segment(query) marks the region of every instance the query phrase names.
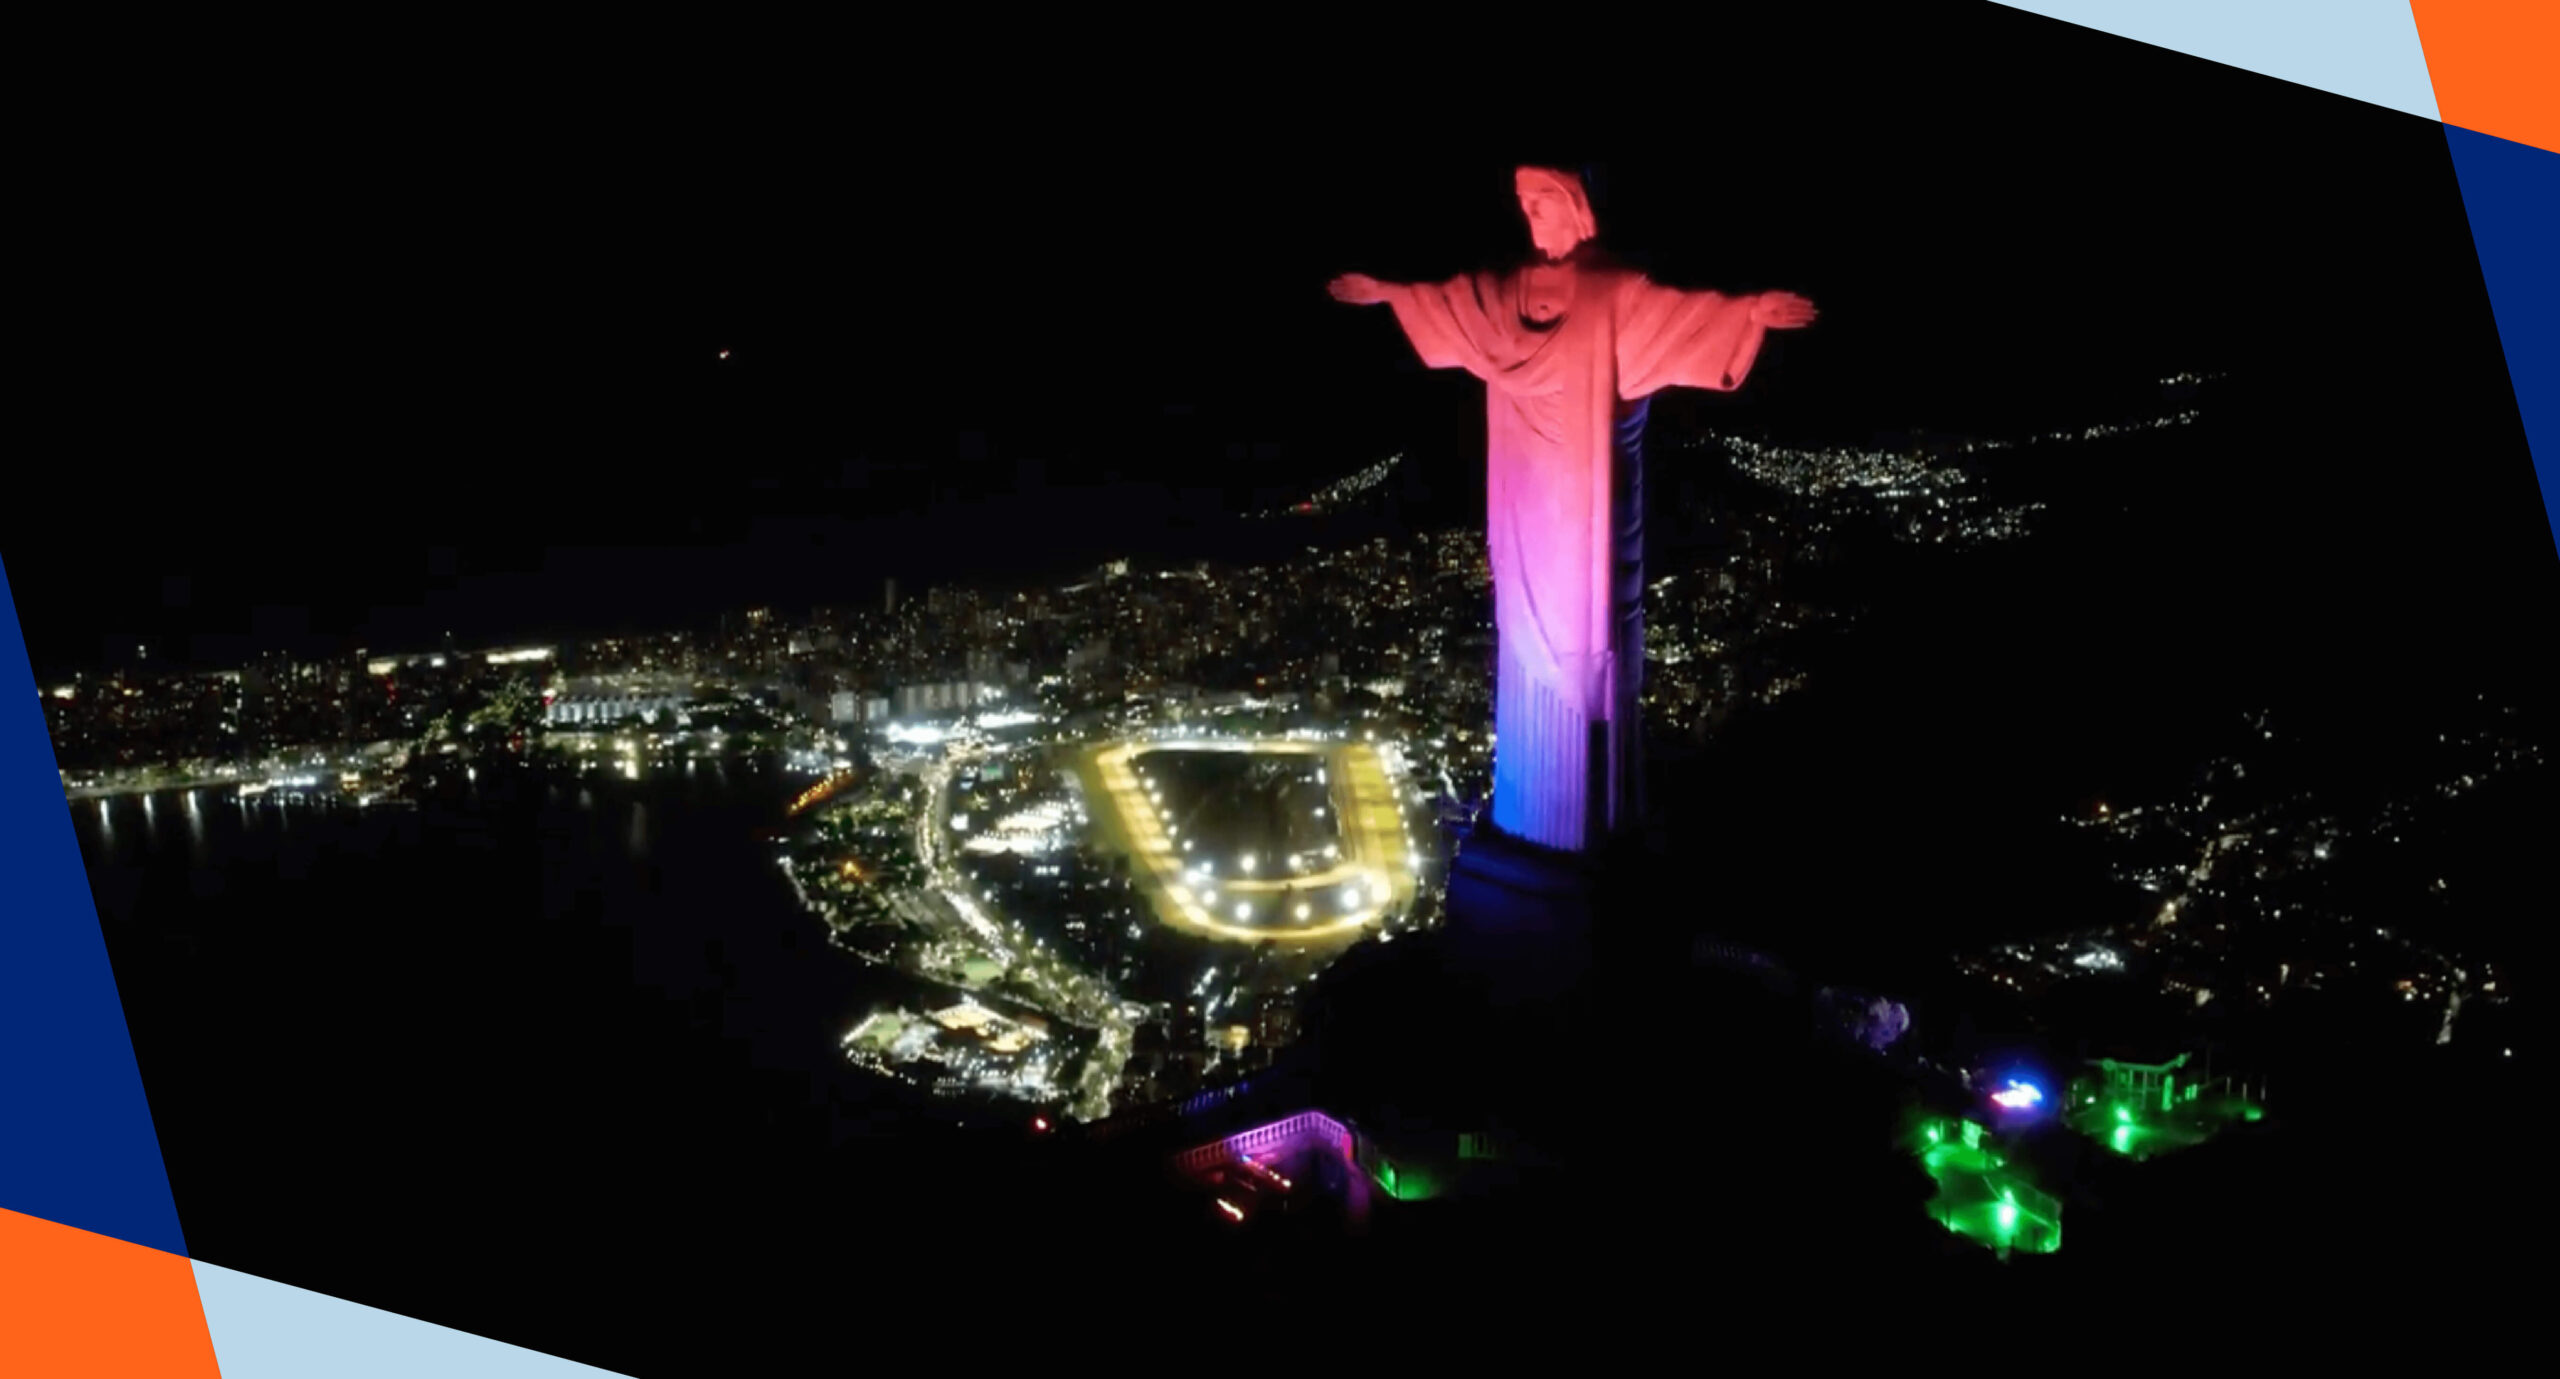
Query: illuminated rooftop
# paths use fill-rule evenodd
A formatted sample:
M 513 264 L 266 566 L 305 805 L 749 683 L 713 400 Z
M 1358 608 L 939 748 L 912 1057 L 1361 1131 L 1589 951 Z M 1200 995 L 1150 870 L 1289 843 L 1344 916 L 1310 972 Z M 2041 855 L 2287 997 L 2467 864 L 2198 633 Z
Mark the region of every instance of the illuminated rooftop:
M 1933 1218 L 1957 1234 L 2006 1256 L 2013 1250 L 2041 1254 L 2059 1250 L 2061 1201 L 2035 1187 L 1991 1140 L 1980 1123 L 1959 1118 L 1928 1117 L 1917 1125 L 1915 1149 L 1939 1189 L 1927 1208 Z
M 1437 1178 L 1420 1164 L 1390 1157 L 1372 1137 L 1320 1110 L 1309 1109 L 1196 1146 L 1175 1156 L 1175 1166 L 1184 1177 L 1213 1193 L 1212 1208 L 1227 1221 L 1240 1226 L 1269 1210 L 1288 1210 L 1289 1204 L 1315 1194 L 1333 1197 L 1360 1218 L 1378 1196 L 1397 1201 L 1421 1201 L 1439 1195 Z
M 2226 1078 L 2209 1084 L 2204 1078 L 2185 1075 L 2185 1055 L 2164 1064 L 2138 1065 L 2101 1059 L 2071 1085 L 2064 1120 L 2072 1129 L 2118 1154 L 2138 1161 L 2201 1144 L 2232 1125 L 2262 1120 L 2264 1110 L 2243 1089 Z

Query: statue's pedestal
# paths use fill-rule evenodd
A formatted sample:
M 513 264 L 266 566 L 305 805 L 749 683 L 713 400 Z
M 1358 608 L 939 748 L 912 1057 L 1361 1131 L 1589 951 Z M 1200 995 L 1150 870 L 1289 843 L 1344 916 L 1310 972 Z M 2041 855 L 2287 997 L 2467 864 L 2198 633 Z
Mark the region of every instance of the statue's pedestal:
M 1461 847 L 1449 877 L 1446 906 L 1453 927 L 1505 933 L 1561 935 L 1586 929 L 1603 871 L 1593 855 L 1558 852 L 1503 833 L 1486 824 L 1479 826 Z
M 1461 845 L 1448 879 L 1443 922 L 1430 932 L 1348 953 L 1319 985 L 1320 1077 L 1326 1103 L 1381 1133 L 1393 1125 L 1469 1132 L 1499 1125 L 1551 1160 L 1571 1158 L 1588 1126 L 1612 1122 L 1593 1113 L 1615 1089 L 1618 1076 L 1589 1050 L 1595 1018 L 1624 1018 L 1605 1004 L 1625 997 L 1624 977 L 1602 970 L 1613 930 L 1646 927 L 1651 915 L 1626 901 L 1647 877 L 1617 848 L 1594 854 L 1561 854 L 1481 825 Z
M 1602 906 L 1605 871 L 1598 856 L 1556 852 L 1482 825 L 1463 844 L 1451 872 L 1446 894 L 1444 930 L 1455 965 L 1483 983 L 1485 994 L 1499 1004 L 1550 1000 L 1576 987 L 1589 968 L 1596 915 Z

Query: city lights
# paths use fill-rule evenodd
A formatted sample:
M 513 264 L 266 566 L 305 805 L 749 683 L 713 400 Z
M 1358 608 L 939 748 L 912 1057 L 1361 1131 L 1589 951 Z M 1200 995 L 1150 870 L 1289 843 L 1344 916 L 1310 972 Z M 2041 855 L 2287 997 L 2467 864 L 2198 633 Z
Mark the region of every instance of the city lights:
M 2346 816 L 2320 804 L 2321 796 L 2281 778 L 2300 769 L 2290 748 L 2243 747 L 2198 763 L 2186 792 L 2134 803 L 2113 801 L 2063 815 L 2072 827 L 2098 830 L 2126 849 L 2114 879 L 2157 897 L 2147 920 L 2108 931 L 2060 935 L 1961 960 L 1965 971 L 2006 990 L 2035 995 L 2063 981 L 2140 981 L 2196 1007 L 2232 998 L 2272 1007 L 2311 993 L 2357 990 L 2439 1008 L 2434 1043 L 2455 1044 L 2467 1004 L 2495 998 L 2486 968 L 2360 919 L 2327 881 L 2356 838 L 2387 842 L 2505 773 L 2543 764 L 2540 745 L 2515 737 L 2494 710 L 2457 731 L 2434 724 L 2405 736 L 2434 750 L 2389 794 Z M 2248 742 L 2299 744 L 2305 737 L 2262 709 L 2240 714 Z M 2247 936 L 2282 934 L 2282 949 L 2244 961 L 2235 955 Z M 2246 797 L 2222 783 L 2265 780 Z M 2438 878 L 2425 887 L 2432 896 L 2450 893 L 2449 879 Z
M 1320 515 L 1337 509 L 1374 490 L 1395 472 L 1405 456 L 1398 452 L 1328 486 L 1304 500 L 1284 508 L 1254 514 L 1263 518 Z
M 345 657 L 326 693 L 302 667 L 263 666 L 251 682 L 328 736 L 397 747 L 397 763 L 306 760 L 209 677 L 171 691 L 88 679 L 51 690 L 40 705 L 66 745 L 61 779 L 83 829 L 147 824 L 171 776 L 266 802 L 381 798 L 403 773 L 492 795 L 509 750 L 579 773 L 560 798 L 599 809 L 650 799 L 650 835 L 667 831 L 654 791 L 784 768 L 785 820 L 764 819 L 791 887 L 836 950 L 990 1004 L 876 1013 L 845 1038 L 847 1057 L 942 1096 L 1011 1098 L 1036 1134 L 1106 1109 L 1142 1026 L 1127 1097 L 1171 1103 L 1254 1075 L 1299 1037 L 1297 994 L 1341 948 L 1444 924 L 1445 847 L 1484 822 L 1493 767 L 1490 566 L 1481 522 L 1462 530 L 1347 540 L 1242 569 L 1139 555 L 1065 588 L 934 589 L 789 626 L 763 612 L 703 634 L 488 652 Z M 2105 848 L 2135 918 L 2080 919 L 1952 961 L 2006 1004 L 2078 997 L 2256 1021 L 2263 1006 L 2383 997 L 2424 1037 L 2498 1056 L 2514 1026 L 2486 963 L 2427 947 L 2427 912 L 2483 902 L 2493 889 L 2437 856 L 2409 858 L 2409 895 L 2368 896 L 2342 868 L 2444 835 L 2441 802 L 2471 798 L 2540 753 L 2499 725 L 2369 723 L 2433 750 L 2425 781 L 2370 804 L 2285 775 L 2290 758 L 2382 758 L 2256 714 L 2214 748 L 2193 789 L 2146 800 L 2129 780 L 2066 780 L 2034 807 Z M 1731 715 L 1807 684 L 1795 647 L 1874 615 L 1792 570 L 1872 548 L 1863 532 L 1909 542 L 1996 540 L 2024 532 L 2036 504 L 2015 505 L 1976 459 L 2004 451 L 2077 462 L 2087 443 L 2200 424 L 2177 400 L 2155 418 L 2012 439 L 1815 447 L 1712 434 L 1696 444 L 1731 466 L 1718 485 L 1753 501 L 1703 516 L 1715 554 L 1648 580 L 1645 728 L 1712 745 Z M 2004 1154 L 2010 1133 L 2068 1134 L 2136 1160 L 2171 1150 L 2206 1126 L 2264 1114 L 2246 1095 L 2203 1080 L 2133 1098 L 2024 1062 L 1960 1087 L 1984 1125 L 1928 1127 L 1948 1226 L 1995 1249 L 2053 1249 L 2059 1211 Z M 261 744 L 217 759 L 201 743 L 151 777 L 101 725 L 112 717 L 164 736 L 200 709 L 208 730 Z M 1287 1180 L 1258 1147 L 1223 1178 L 1229 1219 L 1253 1216 Z M 1378 491 L 1397 455 L 1299 505 L 1320 509 Z M 1861 1000 L 1851 1032 L 1883 1052 L 1904 1029 Z M 383 701 L 343 730 L 330 694 L 363 691 Z M 1374 1173 L 1391 1194 L 1428 1171 L 1417 1163 Z M 1967 876 L 2004 865 L 1997 853 L 1960 859 Z M 1679 887 L 1673 906 L 1715 905 Z
M 1897 519 L 1890 528 L 1899 539 L 1937 543 L 2002 541 L 2026 534 L 2030 518 L 2045 507 L 2039 502 L 1979 512 L 1978 479 L 1959 462 L 1977 456 L 2047 445 L 2083 443 L 2195 424 L 2201 413 L 2188 408 L 2134 423 L 2085 425 L 2014 440 L 1976 439 L 1904 450 L 1791 448 L 1733 435 L 1709 434 L 1693 444 L 1720 447 L 1753 480 L 1814 500 L 1856 493 L 1883 504 Z

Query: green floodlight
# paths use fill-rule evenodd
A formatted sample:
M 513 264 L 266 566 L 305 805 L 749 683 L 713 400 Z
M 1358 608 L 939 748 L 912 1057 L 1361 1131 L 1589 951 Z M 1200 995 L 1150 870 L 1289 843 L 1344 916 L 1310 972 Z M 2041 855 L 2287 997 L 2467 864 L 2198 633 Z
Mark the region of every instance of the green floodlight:
M 2051 1253 L 2060 1247 L 2059 1204 L 2029 1188 L 1994 1182 L 1980 1175 L 1966 1174 L 1940 1180 L 1941 1191 L 1928 1208 L 1928 1214 L 1951 1232 L 1997 1252 L 2004 1260 L 2014 1248 L 2030 1253 Z M 2022 1191 L 2034 1200 L 2023 1205 L 2015 1199 Z

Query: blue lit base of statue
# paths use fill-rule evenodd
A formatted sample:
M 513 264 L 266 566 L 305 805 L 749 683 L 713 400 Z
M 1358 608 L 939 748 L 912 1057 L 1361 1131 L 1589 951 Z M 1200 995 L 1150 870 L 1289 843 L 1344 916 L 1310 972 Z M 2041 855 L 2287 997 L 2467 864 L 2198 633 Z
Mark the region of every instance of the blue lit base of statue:
M 1604 922 L 1600 870 L 1590 855 L 1560 853 L 1502 833 L 1483 822 L 1464 843 L 1448 877 L 1442 938 L 1445 970 L 1491 1006 L 1547 1005 L 1569 1000 L 1583 984 L 1592 962 L 1594 934 Z
M 1450 872 L 1447 907 L 1452 923 L 1514 931 L 1551 931 L 1575 926 L 1574 921 L 1584 919 L 1601 872 L 1594 854 L 1560 852 L 1504 833 L 1488 820 L 1479 824 L 1463 844 Z

